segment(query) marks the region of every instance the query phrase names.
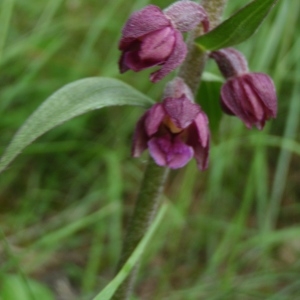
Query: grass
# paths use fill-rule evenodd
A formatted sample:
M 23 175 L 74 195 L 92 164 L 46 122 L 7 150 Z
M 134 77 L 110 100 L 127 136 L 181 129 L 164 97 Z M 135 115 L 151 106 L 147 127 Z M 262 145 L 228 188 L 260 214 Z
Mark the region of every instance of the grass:
M 263 131 L 247 130 L 239 120 L 226 116 L 222 118 L 218 132 L 214 133 L 209 170 L 203 173 L 198 172 L 193 161 L 184 169 L 171 173 L 166 190 L 169 206 L 168 213 L 145 252 L 134 299 L 168 300 L 223 299 L 250 300 L 254 299 L 291 300 L 299 297 L 300 247 L 299 159 L 300 149 L 298 130 L 299 106 L 299 20 L 300 4 L 298 0 L 280 1 L 254 37 L 237 47 L 248 56 L 251 70 L 270 74 L 274 80 L 278 91 L 279 111 L 277 119 L 270 122 Z M 74 299 L 90 299 L 113 279 L 125 226 L 131 213 L 147 156 L 137 160 L 130 158 L 130 146 L 133 127 L 143 110 L 137 108 L 120 107 L 111 109 L 107 108 L 81 116 L 47 133 L 24 151 L 0 177 L 0 228 L 4 235 L 0 244 L 0 278 L 19 273 L 24 280 L 34 279 L 46 286 L 55 294 L 70 292 Z M 0 101 L 0 147 L 3 152 L 15 132 L 42 101 L 60 87 L 76 79 L 93 76 L 115 77 L 123 80 L 155 99 L 159 99 L 163 86 L 172 76 L 155 85 L 149 83 L 146 76 L 151 72 L 118 74 L 117 63 L 119 53 L 117 47 L 121 27 L 130 13 L 148 4 L 148 1 L 89 1 L 77 0 L 35 1 L 5 0 L 0 3 L 1 8 L 0 19 Z M 226 16 L 249 1 L 229 1 Z M 163 7 L 172 1 L 153 1 Z M 63 292 L 58 288 L 65 282 L 68 289 Z M 207 70 L 217 73 L 212 63 Z

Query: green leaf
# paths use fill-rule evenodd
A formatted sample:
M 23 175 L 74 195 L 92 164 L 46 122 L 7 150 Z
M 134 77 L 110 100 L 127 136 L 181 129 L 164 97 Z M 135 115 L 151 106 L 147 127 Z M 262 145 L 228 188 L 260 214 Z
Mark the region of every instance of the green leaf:
M 200 87 L 197 93 L 196 100 L 200 105 L 209 118 L 209 125 L 212 136 L 218 136 L 219 130 L 219 126 L 221 119 L 223 115 L 220 104 L 220 93 L 222 82 L 218 81 L 202 81 Z
M 168 204 L 164 203 L 161 208 L 159 212 L 146 234 L 139 243 L 138 245 L 131 255 L 122 268 L 115 277 L 97 296 L 92 299 L 94 300 L 110 300 L 113 295 L 122 282 L 124 281 L 145 251 L 156 230 L 160 224 L 164 217 L 168 207 Z
M 76 81 L 72 83 L 68 84 L 57 91 L 42 103 L 38 109 L 29 117 L 13 138 L 3 155 L 0 161 L 0 172 L 4 170 L 11 161 L 26 147 L 43 134 L 66 121 L 92 110 L 99 109 L 106 106 L 123 105 L 148 106 L 154 103 L 151 99 L 128 85 L 118 80 L 109 78 L 98 78 L 88 78 Z
M 53 300 L 55 299 L 51 291 L 44 285 L 34 280 L 22 278 L 21 276 L 15 275 L 6 275 L 1 277 L 0 292 L 0 300 L 30 300 L 34 299 Z
M 196 43 L 202 47 L 208 50 L 216 50 L 236 45 L 248 39 L 254 33 L 276 3 L 279 0 L 255 0 L 240 10 L 235 14 L 231 17 L 223 22 L 218 26 L 211 31 L 204 35 L 203 35 L 196 39 Z
M 218 82 L 222 83 L 224 82 L 224 78 L 222 77 L 209 72 L 203 72 L 202 76 L 202 80 L 208 82 Z

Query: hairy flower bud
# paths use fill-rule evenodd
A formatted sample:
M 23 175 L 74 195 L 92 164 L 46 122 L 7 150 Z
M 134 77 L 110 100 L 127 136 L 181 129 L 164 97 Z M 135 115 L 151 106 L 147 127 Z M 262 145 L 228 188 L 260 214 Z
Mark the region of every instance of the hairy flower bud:
M 222 108 L 225 113 L 239 117 L 249 129 L 254 126 L 261 130 L 264 126 L 266 121 L 271 118 L 275 118 L 277 113 L 277 100 L 275 87 L 273 81 L 268 75 L 261 73 L 249 73 L 246 58 L 238 51 L 231 48 L 221 50 L 212 52 L 210 55 L 217 63 L 221 72 L 227 80 L 221 90 L 221 104 Z
M 163 166 L 167 166 L 174 169 L 180 168 L 187 164 L 192 157 L 195 157 L 199 169 L 203 170 L 207 168 L 208 163 L 209 145 L 210 135 L 208 125 L 208 120 L 206 115 L 197 104 L 193 103 L 193 99 L 188 97 L 192 95 L 189 89 L 180 78 L 175 78 L 167 87 L 166 91 L 167 97 L 163 99 L 162 103 L 158 103 L 152 106 L 140 119 L 137 124 L 133 140 L 132 155 L 136 157 L 140 156 L 143 151 L 148 148 L 151 156 L 158 165 Z
M 153 82 L 157 82 L 181 64 L 184 60 L 187 52 L 187 48 L 180 33 L 194 29 L 201 21 L 206 32 L 209 26 L 208 19 L 205 11 L 200 5 L 190 1 L 185 0 L 176 2 L 163 12 L 158 6 L 150 5 L 139 11 L 133 13 L 125 25 L 122 31 L 122 37 L 119 44 L 119 48 L 122 52 L 119 62 L 120 73 L 123 73 L 130 69 L 136 72 L 154 66 L 162 66 L 160 69 L 151 74 L 150 79 Z

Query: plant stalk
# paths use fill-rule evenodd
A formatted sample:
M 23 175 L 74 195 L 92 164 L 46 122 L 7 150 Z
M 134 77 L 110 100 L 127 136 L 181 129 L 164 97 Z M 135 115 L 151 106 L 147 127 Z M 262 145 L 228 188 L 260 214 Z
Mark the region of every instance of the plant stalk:
M 178 76 L 182 78 L 191 89 L 195 96 L 199 87 L 201 81 L 201 77 L 207 60 L 207 53 L 204 51 L 194 43 L 195 38 L 203 34 L 202 24 L 198 24 L 200 25 L 188 35 L 187 41 L 188 53 L 184 62 L 181 66 L 178 72 Z M 227 2 L 227 0 L 201 0 L 201 4 L 206 11 L 208 15 L 210 23 L 210 29 L 212 29 L 220 23 L 223 12 Z
M 118 266 L 118 270 L 120 270 L 145 234 L 149 227 L 161 202 L 161 195 L 167 176 L 169 169 L 161 167 L 155 164 L 155 162 L 150 158 L 145 172 L 144 177 L 136 203 L 134 211 L 128 227 L 120 260 Z M 112 300 L 124 300 L 128 299 L 131 293 L 134 283 L 138 267 L 137 265 L 116 292 Z
M 118 265 L 118 270 L 120 270 L 145 234 L 161 202 L 161 195 L 167 176 L 169 169 L 157 166 L 154 161 L 150 157 L 144 176 L 133 214 L 128 227 L 126 236 L 122 251 L 121 258 Z M 207 54 L 194 44 L 194 39 L 203 33 L 201 25 L 191 32 L 187 40 L 188 53 L 185 60 L 179 69 L 178 76 L 184 79 L 195 95 L 196 95 L 207 58 Z M 210 28 L 215 27 L 219 22 L 227 0 L 203 0 L 201 3 L 208 13 L 211 25 Z M 126 300 L 130 297 L 133 287 L 138 267 L 137 265 L 116 292 L 111 300 Z

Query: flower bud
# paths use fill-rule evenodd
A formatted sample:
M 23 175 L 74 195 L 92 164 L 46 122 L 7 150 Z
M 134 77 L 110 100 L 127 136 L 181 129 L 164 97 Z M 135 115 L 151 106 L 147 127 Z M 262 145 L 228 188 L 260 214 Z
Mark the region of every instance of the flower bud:
M 133 13 L 125 25 L 122 31 L 122 37 L 119 44 L 119 48 L 122 52 L 119 62 L 120 73 L 123 73 L 130 69 L 137 72 L 150 67 L 157 66 L 162 66 L 160 69 L 151 74 L 150 79 L 153 83 L 160 80 L 177 67 L 184 61 L 187 51 L 181 32 L 192 30 L 200 23 L 202 22 L 204 28 L 207 32 L 209 24 L 206 13 L 202 6 L 191 1 L 183 0 L 185 1 L 179 1 L 172 5 L 163 12 L 158 6 L 150 5 L 139 11 Z
M 140 156 L 143 151 L 148 148 L 151 156 L 158 165 L 165 166 L 175 169 L 180 168 L 187 164 L 192 157 L 195 157 L 199 169 L 203 170 L 207 168 L 208 163 L 209 145 L 210 135 L 208 125 L 208 120 L 206 115 L 197 104 L 193 103 L 193 99 L 188 97 L 191 93 L 188 87 L 184 84 L 182 79 L 176 78 L 169 85 L 165 93 L 169 96 L 164 98 L 162 103 L 158 103 L 151 107 L 140 119 L 137 124 L 133 140 L 132 155 L 136 157 Z M 178 90 L 182 87 L 182 91 Z
M 247 62 L 244 56 L 236 50 L 231 48 L 221 50 L 212 52 L 210 55 L 217 63 L 221 72 L 227 80 L 221 90 L 221 104 L 222 108 L 225 113 L 239 117 L 249 129 L 254 126 L 261 130 L 264 126 L 266 121 L 271 118 L 275 118 L 277 113 L 277 100 L 275 87 L 273 81 L 268 75 L 261 73 L 252 73 L 248 71 Z

